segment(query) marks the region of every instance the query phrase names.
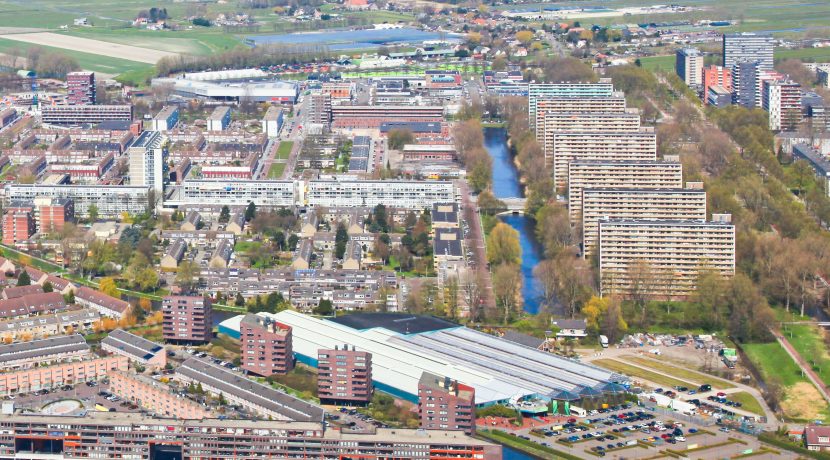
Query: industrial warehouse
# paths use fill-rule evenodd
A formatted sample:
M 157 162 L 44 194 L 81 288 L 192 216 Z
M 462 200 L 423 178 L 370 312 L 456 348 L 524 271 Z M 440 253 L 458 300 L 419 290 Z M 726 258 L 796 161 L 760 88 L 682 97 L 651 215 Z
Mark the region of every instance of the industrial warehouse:
M 260 313 L 292 328 L 294 353 L 298 361 L 317 367 L 317 350 L 344 344 L 372 353 L 373 377 L 375 388 L 410 401 L 418 401 L 418 382 L 424 372 L 442 375 L 475 388 L 475 404 L 480 407 L 519 399 L 572 400 L 624 391 L 627 380 L 624 376 L 524 346 L 433 317 L 379 313 L 355 314 L 329 320 L 316 318 L 293 311 L 287 310 L 276 314 Z M 241 315 L 220 323 L 219 331 L 238 338 Z

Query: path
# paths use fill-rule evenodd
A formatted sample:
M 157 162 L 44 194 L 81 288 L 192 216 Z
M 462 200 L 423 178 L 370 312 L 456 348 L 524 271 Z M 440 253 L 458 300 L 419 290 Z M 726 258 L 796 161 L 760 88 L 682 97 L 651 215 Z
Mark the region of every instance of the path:
M 487 263 L 484 233 L 479 216 L 477 212 L 478 207 L 476 202 L 473 198 L 467 182 L 462 180 L 457 183 L 462 197 L 463 213 L 465 219 L 469 225 L 471 236 L 465 240 L 470 243 L 470 246 L 473 251 L 476 268 L 480 275 L 478 278 L 482 281 L 484 285 L 480 287 L 483 305 L 487 308 L 491 309 L 495 308 L 495 299 L 493 293 L 491 277 L 487 270 Z
M 784 348 L 794 361 L 798 364 L 802 371 L 814 385 L 825 400 L 830 404 L 830 394 L 826 385 L 813 370 L 811 366 L 805 361 L 789 342 L 786 338 L 777 331 L 772 331 L 780 345 Z

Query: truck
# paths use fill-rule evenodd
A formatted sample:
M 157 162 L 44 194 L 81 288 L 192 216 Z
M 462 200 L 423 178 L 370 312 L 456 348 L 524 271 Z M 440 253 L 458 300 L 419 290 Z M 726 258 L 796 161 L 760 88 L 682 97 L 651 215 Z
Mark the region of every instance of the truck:
M 603 348 L 608 348 L 609 344 L 609 342 L 607 336 L 603 335 L 600 335 L 599 338 L 600 344 L 602 347 Z
M 571 415 L 582 418 L 587 416 L 587 411 L 583 408 L 576 406 L 571 405 L 573 406 L 570 406 L 570 411 Z

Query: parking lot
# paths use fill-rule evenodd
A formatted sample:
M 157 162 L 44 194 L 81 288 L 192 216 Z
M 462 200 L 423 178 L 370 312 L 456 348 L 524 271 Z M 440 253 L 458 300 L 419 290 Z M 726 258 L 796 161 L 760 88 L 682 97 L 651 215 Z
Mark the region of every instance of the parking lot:
M 73 385 L 67 385 L 51 390 L 41 390 L 27 394 L 19 394 L 12 397 L 6 397 L 2 399 L 14 401 L 16 409 L 26 409 L 38 412 L 45 406 L 56 401 L 65 400 L 76 400 L 80 402 L 84 410 L 105 410 L 115 412 L 141 412 L 140 408 L 133 404 L 128 403 L 118 398 L 112 398 L 105 380 L 100 383 L 80 383 Z
M 752 458 L 796 458 L 795 455 L 763 445 L 754 437 L 717 425 L 704 426 L 696 424 L 635 405 L 626 405 L 591 412 L 585 417 L 571 417 L 563 423 L 556 422 L 543 425 L 535 424 L 532 428 L 525 427 L 515 431 L 506 431 L 527 440 L 561 451 L 584 458 L 598 457 L 625 458 L 653 458 L 661 455 L 674 456 L 672 452 L 694 454 L 694 458 L 726 458 L 753 452 Z

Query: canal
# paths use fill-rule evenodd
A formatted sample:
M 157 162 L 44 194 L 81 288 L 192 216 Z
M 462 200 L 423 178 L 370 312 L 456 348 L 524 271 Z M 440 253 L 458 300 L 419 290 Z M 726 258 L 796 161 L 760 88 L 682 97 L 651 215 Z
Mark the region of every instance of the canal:
M 529 313 L 538 313 L 541 304 L 543 288 L 533 275 L 533 268 L 543 259 L 543 249 L 535 238 L 533 218 L 522 215 L 503 215 L 500 219 L 518 231 L 522 253 L 521 271 L 523 280 L 522 294 L 524 301 L 524 310 Z M 507 132 L 505 128 L 484 128 L 485 147 L 493 160 L 493 192 L 496 198 L 523 197 L 524 193 L 518 174 L 507 144 Z

